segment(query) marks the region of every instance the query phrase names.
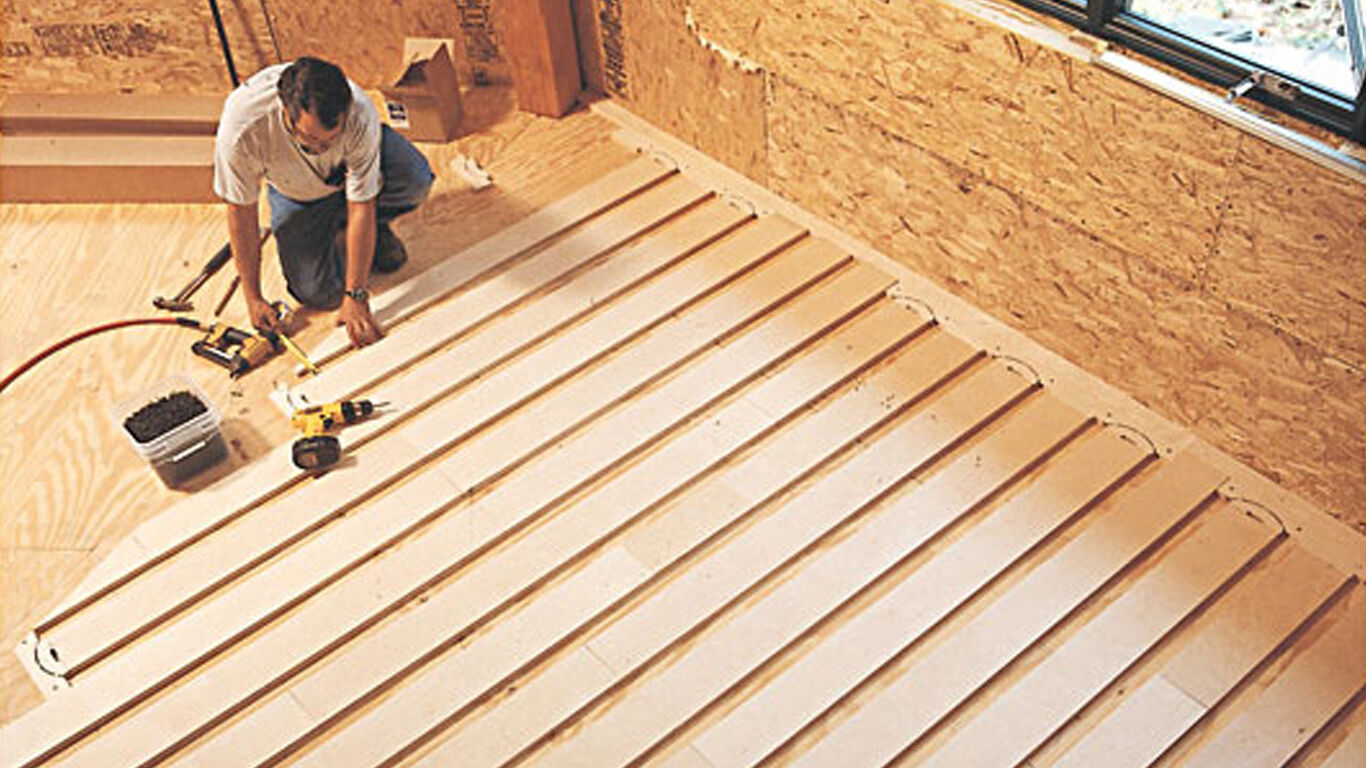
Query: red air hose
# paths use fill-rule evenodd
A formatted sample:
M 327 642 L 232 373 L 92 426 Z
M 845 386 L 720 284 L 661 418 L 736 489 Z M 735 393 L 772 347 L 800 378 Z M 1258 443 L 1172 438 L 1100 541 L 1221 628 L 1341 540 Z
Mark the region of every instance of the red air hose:
M 81 340 L 109 331 L 127 327 L 143 325 L 177 325 L 203 331 L 202 323 L 192 318 L 182 317 L 151 317 L 120 320 L 92 327 L 72 335 L 48 347 L 26 361 L 0 381 L 0 394 L 15 380 L 48 357 L 65 348 Z

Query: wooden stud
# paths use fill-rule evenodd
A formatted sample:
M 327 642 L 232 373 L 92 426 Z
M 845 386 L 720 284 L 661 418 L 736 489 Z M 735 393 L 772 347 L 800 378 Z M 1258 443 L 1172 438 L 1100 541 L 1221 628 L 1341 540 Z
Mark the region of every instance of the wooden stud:
M 214 136 L 226 94 L 208 95 L 177 93 L 142 94 L 120 93 L 8 93 L 0 110 L 0 133 L 8 139 L 18 135 L 67 133 L 128 135 L 134 134 Z
M 504 44 L 518 98 L 519 108 L 536 114 L 557 117 L 566 113 L 574 104 L 582 87 L 577 46 L 569 2 L 565 0 L 509 0 L 501 16 L 504 23 Z
M 212 191 L 213 137 L 203 136 L 168 136 L 51 135 L 6 137 L 0 145 L 0 201 L 7 203 L 203 203 L 218 202 Z

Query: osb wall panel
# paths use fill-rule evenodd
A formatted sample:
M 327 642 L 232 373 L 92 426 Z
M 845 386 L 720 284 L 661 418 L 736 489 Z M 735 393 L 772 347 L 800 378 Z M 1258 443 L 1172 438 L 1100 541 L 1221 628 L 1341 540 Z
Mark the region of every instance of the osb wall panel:
M 340 0 L 322 3 L 273 0 L 269 5 L 285 58 L 290 59 L 306 53 L 334 61 L 354 80 L 365 87 L 374 88 L 391 80 L 398 72 L 403 56 L 403 39 L 405 35 L 428 37 L 456 37 L 456 28 L 451 14 L 433 11 L 429 3 L 409 0 Z
M 769 134 L 770 186 L 957 292 L 1026 333 L 1271 477 L 1366 530 L 1362 457 L 1366 454 L 1366 384 L 1360 372 L 1327 361 L 1322 351 L 1283 332 L 1261 318 L 1211 296 L 1197 281 L 1184 279 L 1120 249 L 1008 189 L 893 134 L 854 111 L 835 107 L 819 96 L 776 77 L 772 81 Z
M 43 0 L 36 2 L 3 1 L 3 54 L 0 81 L 6 91 L 89 92 L 124 91 L 146 93 L 170 92 L 223 93 L 231 87 L 207 0 L 142 0 L 133 3 L 110 0 Z M 287 0 L 219 0 L 238 73 L 243 78 L 276 61 L 275 41 L 286 61 L 307 53 L 337 61 L 353 79 L 367 87 L 377 87 L 393 77 L 400 66 L 404 36 L 452 38 L 458 41 L 455 52 L 463 82 L 473 82 L 475 66 L 486 72 L 489 83 L 507 80 L 495 25 L 497 0 L 394 0 L 315 3 Z M 263 8 L 269 12 L 278 39 L 272 41 Z
M 289 59 L 308 53 L 337 62 L 351 78 L 367 88 L 376 88 L 392 80 L 401 68 L 404 37 L 445 38 L 455 40 L 454 54 L 458 78 L 463 86 L 510 82 L 498 27 L 502 4 L 496 0 L 384 0 L 377 2 L 346 0 L 324 3 L 310 3 L 297 0 L 267 0 L 284 58 Z
M 699 30 L 818 95 L 993 181 L 1116 247 L 1141 256 L 1177 278 L 1194 282 L 1359 369 L 1366 361 L 1366 273 L 1366 188 L 1294 155 L 1244 135 L 1236 128 L 1168 101 L 1141 86 L 1042 47 L 940 2 L 885 4 L 876 0 L 769 0 L 740 4 L 724 0 L 695 0 L 691 10 Z
M 1029 41 L 945 3 L 868 0 L 651 0 L 619 10 L 619 0 L 598 0 L 604 38 L 618 9 L 629 84 L 626 100 L 636 112 L 912 265 L 1278 481 L 1366 529 L 1366 383 L 1362 372 L 1366 284 L 1366 189 L 1119 77 Z M 733 131 L 725 86 L 702 78 L 718 60 L 707 46 L 719 47 L 765 80 L 761 150 L 732 147 L 749 136 Z M 613 61 L 603 57 L 610 93 Z
M 0 87 L 6 92 L 43 92 L 226 93 L 231 87 L 208 4 L 202 0 L 44 0 L 40 2 L 4 1 L 0 32 L 4 57 L 0 65 Z M 243 77 L 274 60 L 260 4 L 254 0 L 222 0 L 220 6 L 238 70 Z
M 1190 110 L 1162 109 L 1150 91 L 1020 37 L 941 2 L 882 2 L 878 0 L 694 0 L 692 11 L 703 33 L 847 110 L 851 110 L 1035 202 L 1117 246 L 1161 260 L 1169 271 L 1193 279 L 1206 267 L 1221 194 L 1239 135 L 1236 129 Z
M 686 0 L 593 0 L 601 28 L 596 45 L 602 56 L 607 93 L 623 100 L 636 113 L 738 171 L 762 182 L 764 171 L 764 75 L 742 70 L 702 46 L 684 25 Z
M 1366 367 L 1366 187 L 1329 172 L 1316 165 L 1250 137 L 1239 145 L 1238 159 L 1226 190 L 1226 207 L 1210 266 L 1210 290 L 1294 335 L 1319 345 L 1329 354 L 1358 369 Z

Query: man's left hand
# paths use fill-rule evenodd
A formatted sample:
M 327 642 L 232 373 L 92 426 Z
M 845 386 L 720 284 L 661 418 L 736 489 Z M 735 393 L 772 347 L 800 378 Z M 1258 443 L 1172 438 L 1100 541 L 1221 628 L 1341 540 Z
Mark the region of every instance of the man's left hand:
M 357 347 L 362 347 L 379 340 L 383 335 L 382 331 L 378 324 L 373 317 L 367 301 L 361 301 L 345 295 L 338 311 L 336 324 L 345 326 L 351 341 Z

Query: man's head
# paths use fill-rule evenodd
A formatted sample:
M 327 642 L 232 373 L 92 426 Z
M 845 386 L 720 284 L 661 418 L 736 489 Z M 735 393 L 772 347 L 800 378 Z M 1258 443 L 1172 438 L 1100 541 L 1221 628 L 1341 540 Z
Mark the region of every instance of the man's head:
M 301 57 L 282 72 L 278 84 L 278 93 L 285 111 L 288 126 L 303 149 L 316 154 L 323 152 L 337 139 L 344 127 L 344 118 L 351 105 L 352 93 L 348 82 L 340 69 L 332 63 L 312 57 Z

